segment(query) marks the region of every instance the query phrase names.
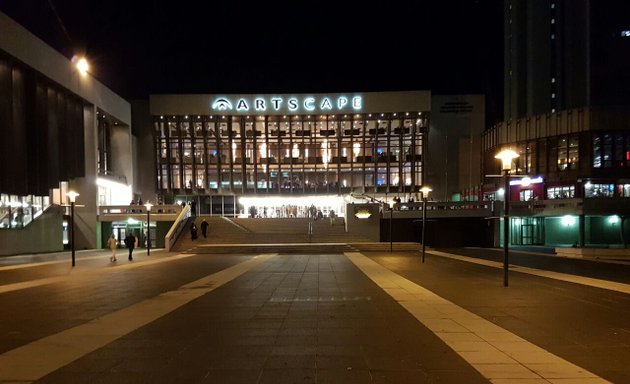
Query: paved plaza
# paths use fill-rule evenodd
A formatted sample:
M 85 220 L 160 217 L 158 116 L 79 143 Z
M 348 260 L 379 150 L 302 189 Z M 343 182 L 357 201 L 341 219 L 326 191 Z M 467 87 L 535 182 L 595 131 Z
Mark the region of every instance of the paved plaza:
M 627 363 L 630 359 L 630 277 L 628 264 L 564 259 L 515 252 L 509 288 L 502 287 L 501 251 L 477 249 L 431 250 L 423 264 L 417 252 L 350 252 L 334 254 L 177 254 L 154 250 L 149 257 L 140 250 L 131 262 L 120 256 L 117 263 L 109 263 L 107 251 L 79 251 L 75 269 L 70 266 L 69 253 L 3 258 L 0 262 L 0 383 L 390 383 L 630 383 Z

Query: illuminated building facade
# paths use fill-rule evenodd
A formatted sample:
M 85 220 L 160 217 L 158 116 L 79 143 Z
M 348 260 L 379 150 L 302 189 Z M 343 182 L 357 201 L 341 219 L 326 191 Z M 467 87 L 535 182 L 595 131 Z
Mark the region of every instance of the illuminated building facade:
M 626 221 L 630 214 L 630 95 L 620 91 L 630 86 L 630 78 L 624 65 L 630 58 L 630 33 L 625 15 L 630 11 L 630 3 L 553 0 L 532 2 L 521 0 L 506 0 L 505 5 L 505 58 L 504 81 L 505 120 L 485 131 L 482 143 L 484 175 L 499 174 L 499 163 L 494 157 L 501 149 L 510 148 L 521 155 L 512 163 L 512 174 L 530 176 L 524 181 L 516 177 L 508 192 L 511 202 L 510 242 L 516 245 L 591 246 L 626 246 L 630 240 L 630 231 Z M 503 199 L 504 191 L 498 178 L 487 178 L 480 199 Z
M 344 197 L 353 194 L 367 194 L 374 198 L 389 196 L 415 196 L 424 180 L 424 154 L 426 150 L 426 130 L 429 125 L 430 91 L 329 94 L 254 95 L 151 95 L 150 112 L 154 129 L 156 163 L 157 191 L 166 201 L 191 200 L 198 202 L 200 213 L 225 214 L 239 213 L 245 208 L 237 206 L 234 196 L 285 196 L 332 195 Z

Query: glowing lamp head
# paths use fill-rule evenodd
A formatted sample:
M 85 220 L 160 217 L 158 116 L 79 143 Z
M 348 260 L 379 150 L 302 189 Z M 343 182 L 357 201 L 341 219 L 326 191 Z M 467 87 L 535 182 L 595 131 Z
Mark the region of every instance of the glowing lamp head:
M 502 170 L 510 170 L 512 167 L 512 160 L 520 156 L 515 151 L 511 149 L 507 149 L 498 153 L 495 157 L 496 158 L 501 160 L 502 164 Z
M 420 190 L 420 193 L 421 191 L 423 197 L 428 198 L 430 192 L 432 192 L 432 190 L 431 188 L 427 186 L 423 186 Z
M 77 69 L 81 74 L 82 75 L 86 75 L 89 70 L 89 64 L 87 60 L 83 57 L 75 57 L 73 61 L 75 62 L 75 65 Z
M 80 194 L 74 191 L 70 191 L 66 193 L 67 197 L 69 198 L 71 203 L 75 203 L 76 201 L 76 197 L 80 195 Z
M 146 207 L 147 211 L 151 211 L 151 209 L 153 205 L 152 203 L 148 202 L 143 205 Z

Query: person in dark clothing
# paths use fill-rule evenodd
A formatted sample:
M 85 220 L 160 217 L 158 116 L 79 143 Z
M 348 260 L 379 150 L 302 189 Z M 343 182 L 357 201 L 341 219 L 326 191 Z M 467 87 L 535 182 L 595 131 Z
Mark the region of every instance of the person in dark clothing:
M 204 238 L 208 237 L 207 236 L 207 230 L 209 226 L 209 225 L 205 219 L 204 218 L 200 225 L 201 227 L 201 231 Z
M 129 250 L 129 253 L 128 260 L 132 260 L 133 259 L 132 255 L 134 249 L 137 244 L 137 238 L 130 232 L 127 236 L 124 241 L 126 246 Z
M 196 224 L 193 223 L 190 229 L 191 234 L 191 238 L 193 241 L 197 239 L 198 235 L 198 230 Z

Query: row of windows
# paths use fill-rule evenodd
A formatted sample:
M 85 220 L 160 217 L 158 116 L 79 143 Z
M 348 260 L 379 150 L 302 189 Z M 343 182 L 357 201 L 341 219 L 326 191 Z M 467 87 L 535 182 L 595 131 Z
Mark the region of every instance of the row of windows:
M 298 121 L 290 122 L 274 122 L 262 120 L 250 121 L 240 118 L 239 120 L 233 121 L 206 122 L 172 121 L 165 122 L 161 121 L 156 122 L 157 136 L 162 138 L 171 137 L 203 137 L 262 138 L 267 136 L 276 138 L 292 136 L 299 137 L 366 136 L 401 135 L 421 132 L 426 125 L 426 119 L 388 119 L 344 121 L 333 120 L 329 121 L 307 122 Z
M 593 168 L 625 168 L 630 166 L 630 133 L 595 133 L 593 136 L 593 160 L 592 164 Z
M 574 170 L 579 169 L 580 153 L 581 139 L 578 134 L 571 134 L 541 139 L 515 144 L 515 150 L 520 154 L 513 164 L 515 173 L 532 174 L 542 174 L 540 173 Z M 613 133 L 609 132 L 593 132 L 592 137 L 592 153 L 591 168 L 625 168 L 630 167 L 630 133 L 624 132 Z
M 159 181 L 158 186 L 162 190 L 185 189 L 248 188 L 270 190 L 334 190 L 345 187 L 385 186 L 402 187 L 416 185 L 422 173 L 423 136 L 420 131 L 424 123 L 421 119 L 406 119 L 362 121 L 305 121 L 275 122 L 264 118 L 249 122 L 245 117 L 227 117 L 225 122 L 208 121 L 190 122 L 180 118 L 173 121 L 155 121 Z M 320 128 L 311 134 L 305 134 L 310 126 Z M 369 134 L 372 129 L 376 130 L 376 138 Z M 399 135 L 386 135 L 399 129 Z M 288 136 L 271 132 L 288 132 Z M 350 137 L 342 136 L 349 130 Z
M 225 169 L 220 172 L 213 170 L 195 169 L 191 166 L 175 166 L 161 165 L 158 174 L 158 185 L 162 190 L 177 189 L 215 189 L 219 188 L 238 189 L 242 188 L 272 191 L 280 191 L 285 190 L 311 192 L 322 191 L 336 191 L 341 188 L 384 187 L 396 187 L 403 191 L 405 187 L 410 187 L 420 184 L 421 173 L 418 168 L 407 166 L 400 168 L 381 167 L 360 169 L 290 169 L 286 168 L 251 170 L 240 172 Z
M 589 182 L 584 185 L 584 197 L 588 198 L 607 197 L 613 197 L 617 196 L 622 197 L 630 197 L 630 184 L 621 184 L 617 185 L 610 183 L 591 183 Z M 564 186 L 548 187 L 546 198 L 549 199 L 567 199 L 576 197 L 575 185 L 570 186 Z M 534 199 L 534 191 L 531 189 L 523 189 L 519 191 L 520 202 Z

